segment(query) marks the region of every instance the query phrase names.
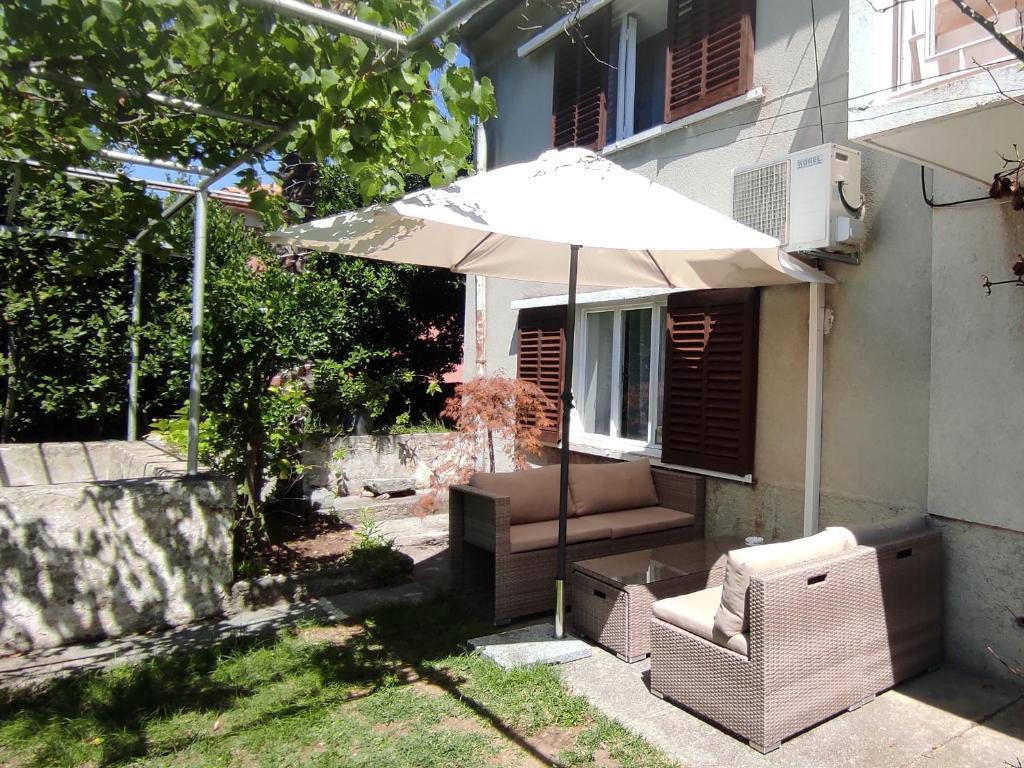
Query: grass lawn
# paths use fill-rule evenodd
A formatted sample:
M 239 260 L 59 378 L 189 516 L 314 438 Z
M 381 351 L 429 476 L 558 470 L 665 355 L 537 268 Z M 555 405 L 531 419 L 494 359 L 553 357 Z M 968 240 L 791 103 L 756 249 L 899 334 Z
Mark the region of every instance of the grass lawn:
M 464 649 L 465 639 L 487 632 L 453 602 L 441 601 L 419 606 L 386 608 L 358 624 L 303 627 L 279 639 L 181 655 L 56 683 L 39 693 L 0 701 L 0 768 L 135 766 L 365 766 L 466 767 L 479 766 L 671 766 L 659 752 L 591 709 L 585 700 L 568 695 L 551 668 L 539 667 L 507 672 Z

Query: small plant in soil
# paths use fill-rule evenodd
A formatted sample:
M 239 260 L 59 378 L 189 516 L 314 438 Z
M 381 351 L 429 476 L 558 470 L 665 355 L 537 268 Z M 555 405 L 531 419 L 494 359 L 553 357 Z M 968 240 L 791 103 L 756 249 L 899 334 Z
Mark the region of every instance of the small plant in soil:
M 360 525 L 356 532 L 356 542 L 345 558 L 345 562 L 371 587 L 384 587 L 404 583 L 412 575 L 413 563 L 411 558 L 395 548 L 393 539 L 386 539 L 382 532 L 380 524 L 373 517 L 370 509 L 362 509 L 360 516 Z

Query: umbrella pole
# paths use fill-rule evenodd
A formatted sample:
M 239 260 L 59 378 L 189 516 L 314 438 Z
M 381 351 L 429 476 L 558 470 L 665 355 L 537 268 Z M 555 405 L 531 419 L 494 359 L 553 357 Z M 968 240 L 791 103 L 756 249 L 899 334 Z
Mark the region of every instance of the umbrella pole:
M 560 639 L 565 636 L 565 609 L 566 547 L 569 480 L 569 447 L 570 417 L 573 406 L 572 388 L 578 260 L 580 246 L 572 244 L 570 253 L 569 284 L 565 326 L 565 359 L 561 414 L 560 474 L 559 493 L 559 515 L 555 591 L 556 606 L 554 624 L 555 638 Z

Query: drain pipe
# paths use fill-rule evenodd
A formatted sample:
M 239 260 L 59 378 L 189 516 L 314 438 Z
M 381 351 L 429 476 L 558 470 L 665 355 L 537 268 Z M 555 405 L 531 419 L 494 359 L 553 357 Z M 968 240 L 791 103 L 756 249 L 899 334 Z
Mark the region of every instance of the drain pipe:
M 818 532 L 819 522 L 821 468 L 821 442 L 823 403 L 823 352 L 826 321 L 825 314 L 825 285 L 821 283 L 809 283 L 809 320 L 807 382 L 807 401 L 805 467 L 805 486 L 803 528 L 804 536 Z
M 486 327 L 486 278 L 480 274 L 467 278 L 467 294 L 470 289 L 469 281 L 472 280 L 474 294 L 474 367 L 476 376 L 485 376 L 487 372 L 486 367 L 487 362 L 486 343 L 487 332 Z M 479 121 L 475 127 L 474 165 L 477 174 L 487 172 L 488 155 L 487 134 L 485 125 Z M 478 75 L 475 55 L 463 40 L 463 47 L 474 79 L 478 79 Z

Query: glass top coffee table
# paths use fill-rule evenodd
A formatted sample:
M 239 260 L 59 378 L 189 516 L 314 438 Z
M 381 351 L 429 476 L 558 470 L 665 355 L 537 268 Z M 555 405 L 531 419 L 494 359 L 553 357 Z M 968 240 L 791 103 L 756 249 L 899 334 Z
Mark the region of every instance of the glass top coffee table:
M 576 562 L 573 566 L 572 587 L 572 621 L 577 634 L 587 637 L 608 648 L 621 658 L 631 663 L 645 658 L 650 650 L 651 605 L 658 600 L 721 585 L 723 581 L 727 551 L 745 546 L 741 537 L 713 537 L 693 541 Z

